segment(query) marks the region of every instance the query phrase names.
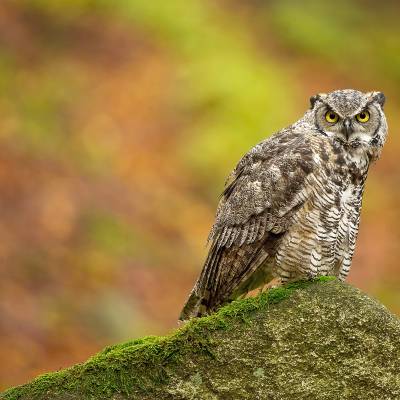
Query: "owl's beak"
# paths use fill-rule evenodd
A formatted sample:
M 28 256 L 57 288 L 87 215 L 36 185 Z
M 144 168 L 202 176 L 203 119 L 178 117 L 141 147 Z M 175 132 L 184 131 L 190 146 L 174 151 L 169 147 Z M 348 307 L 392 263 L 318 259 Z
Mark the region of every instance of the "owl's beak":
M 345 118 L 343 122 L 343 132 L 348 140 L 350 136 L 353 132 L 352 123 L 351 125 L 351 120 L 349 118 Z

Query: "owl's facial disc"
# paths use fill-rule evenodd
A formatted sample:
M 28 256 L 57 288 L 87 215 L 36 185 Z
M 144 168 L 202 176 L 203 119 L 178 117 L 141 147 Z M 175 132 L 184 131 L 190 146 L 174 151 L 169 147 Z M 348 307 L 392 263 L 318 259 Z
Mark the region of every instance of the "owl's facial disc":
M 365 152 L 371 160 L 375 160 L 379 158 L 381 151 L 386 139 L 388 129 L 386 119 L 383 110 L 385 99 L 384 94 L 376 91 L 363 93 L 359 91 L 351 89 L 335 90 L 329 93 L 320 93 L 310 98 L 311 109 L 306 114 L 307 119 L 312 117 L 312 123 L 322 135 L 326 136 L 334 143 L 341 143 L 346 150 L 352 152 L 353 150 Z
M 328 104 L 321 101 L 319 106 L 316 110 L 316 121 L 319 128 L 327 136 L 342 143 L 349 145 L 353 147 L 357 147 L 363 144 L 369 145 L 375 133 L 379 127 L 379 111 L 375 104 L 366 104 L 365 107 L 355 110 L 348 110 L 351 112 L 340 112 L 334 109 Z

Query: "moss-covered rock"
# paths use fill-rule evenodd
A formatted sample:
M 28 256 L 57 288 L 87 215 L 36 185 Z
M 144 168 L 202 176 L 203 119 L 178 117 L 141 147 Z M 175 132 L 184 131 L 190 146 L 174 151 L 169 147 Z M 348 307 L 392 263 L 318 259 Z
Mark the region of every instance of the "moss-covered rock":
M 234 302 L 212 316 L 193 320 L 170 336 L 164 337 L 149 337 L 110 347 L 84 363 L 62 371 L 41 376 L 29 384 L 8 390 L 0 398 L 10 400 L 25 399 L 205 399 L 400 399 L 400 321 L 381 305 L 351 286 L 330 279 L 320 279 L 313 282 L 302 282 L 271 290 L 257 297 Z

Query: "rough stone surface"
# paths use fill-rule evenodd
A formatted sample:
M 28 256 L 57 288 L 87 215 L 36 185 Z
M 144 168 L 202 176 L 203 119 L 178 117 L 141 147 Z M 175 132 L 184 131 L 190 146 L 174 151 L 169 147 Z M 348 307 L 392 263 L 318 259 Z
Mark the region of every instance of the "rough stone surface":
M 151 337 L 108 348 L 84 364 L 75 366 L 67 370 L 39 377 L 32 383 L 6 391 L 0 398 L 9 400 L 20 399 L 194 399 L 385 399 L 400 399 L 400 321 L 383 306 L 355 288 L 334 280 L 322 280 L 273 290 L 254 299 L 247 299 L 233 303 L 212 316 L 192 321 L 172 335 L 164 338 Z

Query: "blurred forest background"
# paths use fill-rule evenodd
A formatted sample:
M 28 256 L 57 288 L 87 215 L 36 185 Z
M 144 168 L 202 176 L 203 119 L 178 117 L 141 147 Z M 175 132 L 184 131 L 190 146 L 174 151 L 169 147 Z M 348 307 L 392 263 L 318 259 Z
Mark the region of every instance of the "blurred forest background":
M 298 119 L 308 107 L 311 94 L 349 87 L 364 90 L 384 90 L 390 135 L 381 160 L 371 169 L 366 192 L 356 255 L 349 281 L 379 299 L 391 310 L 400 315 L 400 167 L 399 162 L 400 90 L 400 4 L 395 1 L 325 1 L 154 0 L 0 0 L 0 273 L 0 388 L 21 383 L 40 373 L 78 363 L 107 345 L 148 334 L 163 334 L 176 327 L 178 314 L 200 270 L 206 253 L 205 242 L 225 178 L 244 152 L 265 137 Z

